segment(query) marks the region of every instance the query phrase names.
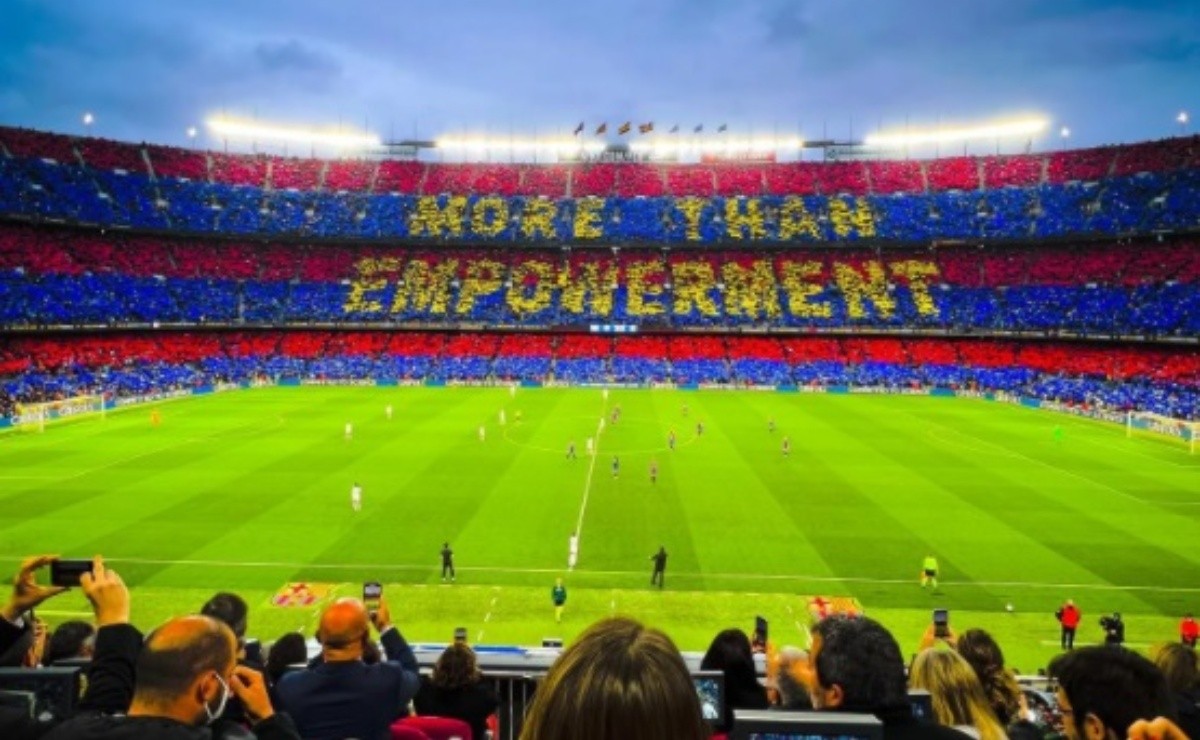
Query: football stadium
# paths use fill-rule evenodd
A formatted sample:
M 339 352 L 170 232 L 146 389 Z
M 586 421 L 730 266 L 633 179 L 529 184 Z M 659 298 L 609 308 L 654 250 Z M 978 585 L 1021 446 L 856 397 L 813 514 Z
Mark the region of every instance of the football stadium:
M 471 719 L 360 690 L 323 720 L 294 687 L 344 658 L 436 676 L 457 643 L 469 643 L 475 682 L 488 686 L 493 737 L 637 737 L 631 729 L 586 736 L 553 729 L 551 691 L 565 692 L 571 657 L 624 617 L 665 634 L 698 688 L 708 731 L 732 737 L 940 737 L 933 725 L 973 726 L 984 738 L 1022 721 L 1031 738 L 1073 733 L 1090 661 L 1127 659 L 1148 686 L 1163 645 L 1183 643 L 1193 683 L 1174 692 L 1199 691 L 1193 613 L 1200 607 L 1200 137 L 1185 130 L 1128 143 L 1073 147 L 1065 128 L 1052 146 L 1030 146 L 1049 119 L 816 140 L 612 117 L 526 143 L 444 135 L 391 141 L 363 133 L 350 151 L 317 153 L 323 133 L 212 116 L 205 138 L 181 146 L 96 135 L 89 112 L 80 131 L 0 123 L 0 560 L 17 583 L 0 623 L 1 693 L 43 721 L 88 722 L 82 707 L 138 716 L 143 679 L 127 654 L 125 699 L 105 706 L 88 685 L 107 685 L 116 628 L 137 629 L 138 667 L 175 626 L 224 613 L 214 594 L 233 594 L 238 655 L 253 668 L 297 632 L 305 645 L 263 700 L 230 660 L 223 694 L 196 678 L 204 713 L 217 695 L 241 698 L 237 720 L 263 737 L 346 737 L 320 723 L 389 709 L 390 737 L 472 737 Z M 896 735 L 887 716 L 817 659 L 879 622 L 907 670 L 906 687 L 926 734 Z M 1019 714 L 983 674 L 972 676 L 989 718 L 945 720 L 945 688 L 922 680 L 925 663 L 958 657 L 967 630 L 987 633 L 1004 651 L 991 670 L 1022 694 Z M 56 629 L 80 620 L 99 629 L 95 658 L 35 670 Z M 835 731 L 811 722 L 823 712 L 732 715 L 787 702 L 790 679 L 808 708 L 850 707 L 863 722 Z M 741 634 L 753 702 L 735 669 L 712 658 L 725 629 Z M 1122 738 L 1132 720 L 1184 716 L 1171 709 L 1101 719 Z M 339 643 L 335 617 L 356 608 L 362 629 Z M 574 724 L 596 710 L 576 686 Z M 104 610 L 114 591 L 125 593 L 121 619 Z M 285 153 L 261 142 L 315 141 Z M 675 719 L 658 736 L 692 737 Z

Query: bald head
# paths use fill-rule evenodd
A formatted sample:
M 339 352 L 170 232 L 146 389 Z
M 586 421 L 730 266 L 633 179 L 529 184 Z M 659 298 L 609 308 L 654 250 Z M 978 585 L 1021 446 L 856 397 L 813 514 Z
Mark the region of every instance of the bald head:
M 322 614 L 319 629 L 319 639 L 325 648 L 342 649 L 351 648 L 362 643 L 369 630 L 369 622 L 367 610 L 360 600 L 353 598 L 342 598 L 333 602 Z
M 190 616 L 173 619 L 162 625 L 148 636 L 137 659 L 135 693 L 139 701 L 148 704 L 171 704 L 188 692 L 197 679 L 212 671 L 225 677 L 233 667 L 237 651 L 237 641 L 232 631 L 224 624 L 207 616 Z

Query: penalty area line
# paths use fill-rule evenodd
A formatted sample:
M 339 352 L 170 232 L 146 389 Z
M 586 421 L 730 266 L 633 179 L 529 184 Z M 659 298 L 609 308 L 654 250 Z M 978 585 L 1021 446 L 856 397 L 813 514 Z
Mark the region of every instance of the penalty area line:
M 344 564 L 253 561 L 177 560 L 105 556 L 105 562 L 116 564 L 276 569 L 293 569 L 369 571 L 437 571 L 426 564 L 374 564 L 366 563 Z M 1176 587 L 1147 584 L 1139 585 L 1122 585 L 1107 583 L 1069 583 L 1002 581 L 942 581 L 941 587 L 983 588 L 1069 589 L 1118 592 L 1200 593 L 1200 587 Z M 711 573 L 683 572 L 673 571 L 675 578 L 718 579 L 732 581 L 786 581 L 880 585 L 918 585 L 913 579 L 795 574 Z M 508 574 L 561 574 L 562 568 L 531 568 L 484 566 L 455 566 L 465 572 Z M 576 573 L 589 576 L 644 577 L 644 571 L 596 570 L 576 569 Z M 28 556 L 0 554 L 0 562 L 21 562 Z

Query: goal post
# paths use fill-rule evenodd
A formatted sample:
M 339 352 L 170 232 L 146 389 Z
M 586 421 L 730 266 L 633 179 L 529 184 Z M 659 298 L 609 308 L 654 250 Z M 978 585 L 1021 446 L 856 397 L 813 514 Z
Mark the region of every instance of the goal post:
M 92 416 L 106 417 L 106 408 L 104 395 L 82 395 L 48 402 L 32 403 L 18 403 L 15 407 L 15 413 L 11 420 L 13 427 L 21 430 L 43 432 L 47 424 Z
M 1130 437 L 1139 432 L 1169 437 L 1183 442 L 1191 454 L 1196 454 L 1197 448 L 1200 441 L 1200 422 L 1194 421 L 1188 421 L 1150 412 L 1130 411 L 1126 417 L 1126 436 Z

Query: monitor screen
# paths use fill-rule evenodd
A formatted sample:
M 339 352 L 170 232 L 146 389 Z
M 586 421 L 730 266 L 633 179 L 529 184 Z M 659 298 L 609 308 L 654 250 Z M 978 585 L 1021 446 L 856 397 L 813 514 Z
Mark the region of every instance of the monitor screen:
M 795 712 L 735 710 L 733 727 L 729 735 L 730 740 L 883 740 L 883 726 L 879 719 L 872 715 L 835 712 Z
M 35 715 L 39 717 L 46 715 L 61 719 L 72 715 L 82 691 L 81 667 L 51 667 L 39 669 L 13 668 L 0 668 L 0 690 L 32 694 L 35 698 Z
M 719 724 L 724 716 L 725 701 L 724 678 L 722 671 L 694 671 L 691 675 L 700 703 L 704 719 L 711 725 Z
M 18 691 L 0 690 L 0 706 L 18 711 L 23 716 L 30 719 L 34 719 L 36 715 L 36 694 L 24 691 Z
M 928 691 L 919 689 L 910 689 L 908 692 L 909 701 L 915 718 L 922 722 L 929 723 L 935 723 L 932 706 L 932 697 Z

